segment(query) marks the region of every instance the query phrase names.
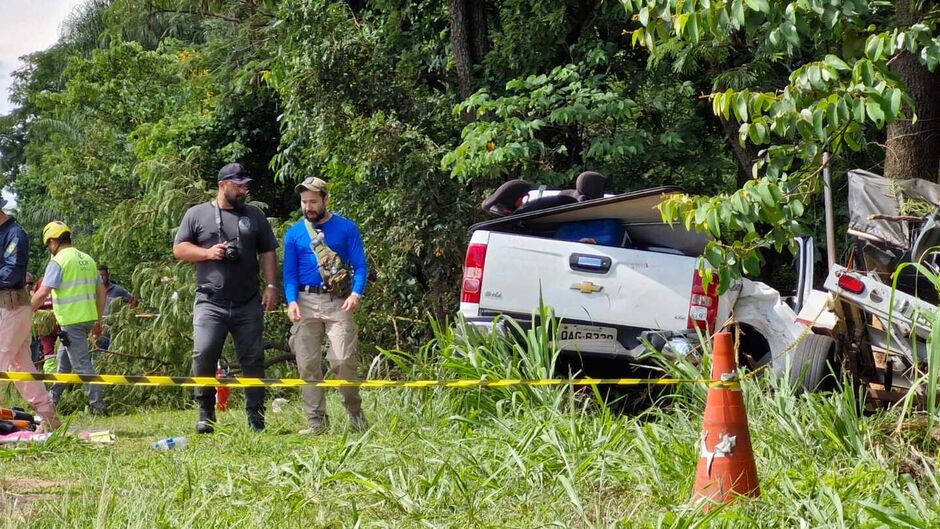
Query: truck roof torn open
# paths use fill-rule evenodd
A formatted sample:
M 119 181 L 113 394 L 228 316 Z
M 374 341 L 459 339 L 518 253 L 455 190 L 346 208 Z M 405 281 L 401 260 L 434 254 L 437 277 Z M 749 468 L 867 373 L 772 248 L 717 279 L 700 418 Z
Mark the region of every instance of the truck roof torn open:
M 513 233 L 537 233 L 551 231 L 563 223 L 604 218 L 620 220 L 634 245 L 669 248 L 677 250 L 683 254 L 693 256 L 700 255 L 709 239 L 706 235 L 686 230 L 681 224 L 668 224 L 663 222 L 658 206 L 665 196 L 684 193 L 682 189 L 673 186 L 653 188 L 539 210 L 499 218 L 472 225 L 469 231 L 486 230 Z

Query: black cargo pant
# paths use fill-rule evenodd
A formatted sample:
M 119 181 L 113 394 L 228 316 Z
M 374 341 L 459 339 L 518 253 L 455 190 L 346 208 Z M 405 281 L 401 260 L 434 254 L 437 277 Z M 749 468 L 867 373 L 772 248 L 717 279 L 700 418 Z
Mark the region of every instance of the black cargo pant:
M 215 376 L 224 343 L 228 334 L 232 334 L 236 355 L 244 377 L 265 377 L 264 353 L 262 338 L 263 333 L 264 313 L 259 294 L 244 303 L 236 303 L 202 293 L 197 293 L 193 314 L 194 340 L 193 363 L 193 376 Z M 264 411 L 265 387 L 245 388 L 246 410 Z M 213 409 L 215 405 L 216 388 L 212 387 L 196 387 L 194 393 L 200 407 L 205 410 Z

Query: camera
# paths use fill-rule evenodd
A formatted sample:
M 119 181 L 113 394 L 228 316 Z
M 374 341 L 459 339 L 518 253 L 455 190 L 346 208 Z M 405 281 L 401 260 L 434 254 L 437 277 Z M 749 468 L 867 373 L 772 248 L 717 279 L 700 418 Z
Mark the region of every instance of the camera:
M 224 259 L 228 261 L 238 261 L 240 254 L 239 245 L 237 240 L 231 240 L 226 243 L 224 255 Z

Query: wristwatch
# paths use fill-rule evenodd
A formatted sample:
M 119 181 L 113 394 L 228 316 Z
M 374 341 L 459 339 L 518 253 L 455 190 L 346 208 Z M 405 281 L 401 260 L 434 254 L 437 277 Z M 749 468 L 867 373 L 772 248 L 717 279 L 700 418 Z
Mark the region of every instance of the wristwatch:
M 267 283 L 266 288 L 272 288 L 276 289 L 277 288 L 276 285 L 272 284 L 268 284 Z

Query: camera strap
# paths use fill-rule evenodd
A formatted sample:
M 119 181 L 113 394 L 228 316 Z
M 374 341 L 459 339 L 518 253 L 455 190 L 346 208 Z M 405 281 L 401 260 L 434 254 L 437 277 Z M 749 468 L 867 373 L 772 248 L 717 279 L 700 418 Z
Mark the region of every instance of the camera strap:
M 218 231 L 219 243 L 227 243 L 228 241 L 224 239 L 224 234 L 222 229 L 221 208 L 217 200 L 211 202 L 214 208 L 215 220 Z M 236 224 L 236 238 L 235 236 L 236 245 L 239 245 L 240 241 L 240 229 L 237 222 Z
M 325 234 L 322 229 L 318 227 L 308 220 L 304 218 L 304 224 L 311 240 L 310 248 L 317 260 L 318 268 L 323 284 L 327 291 L 336 296 L 347 297 L 351 291 L 352 285 L 352 272 L 349 266 L 326 242 Z

